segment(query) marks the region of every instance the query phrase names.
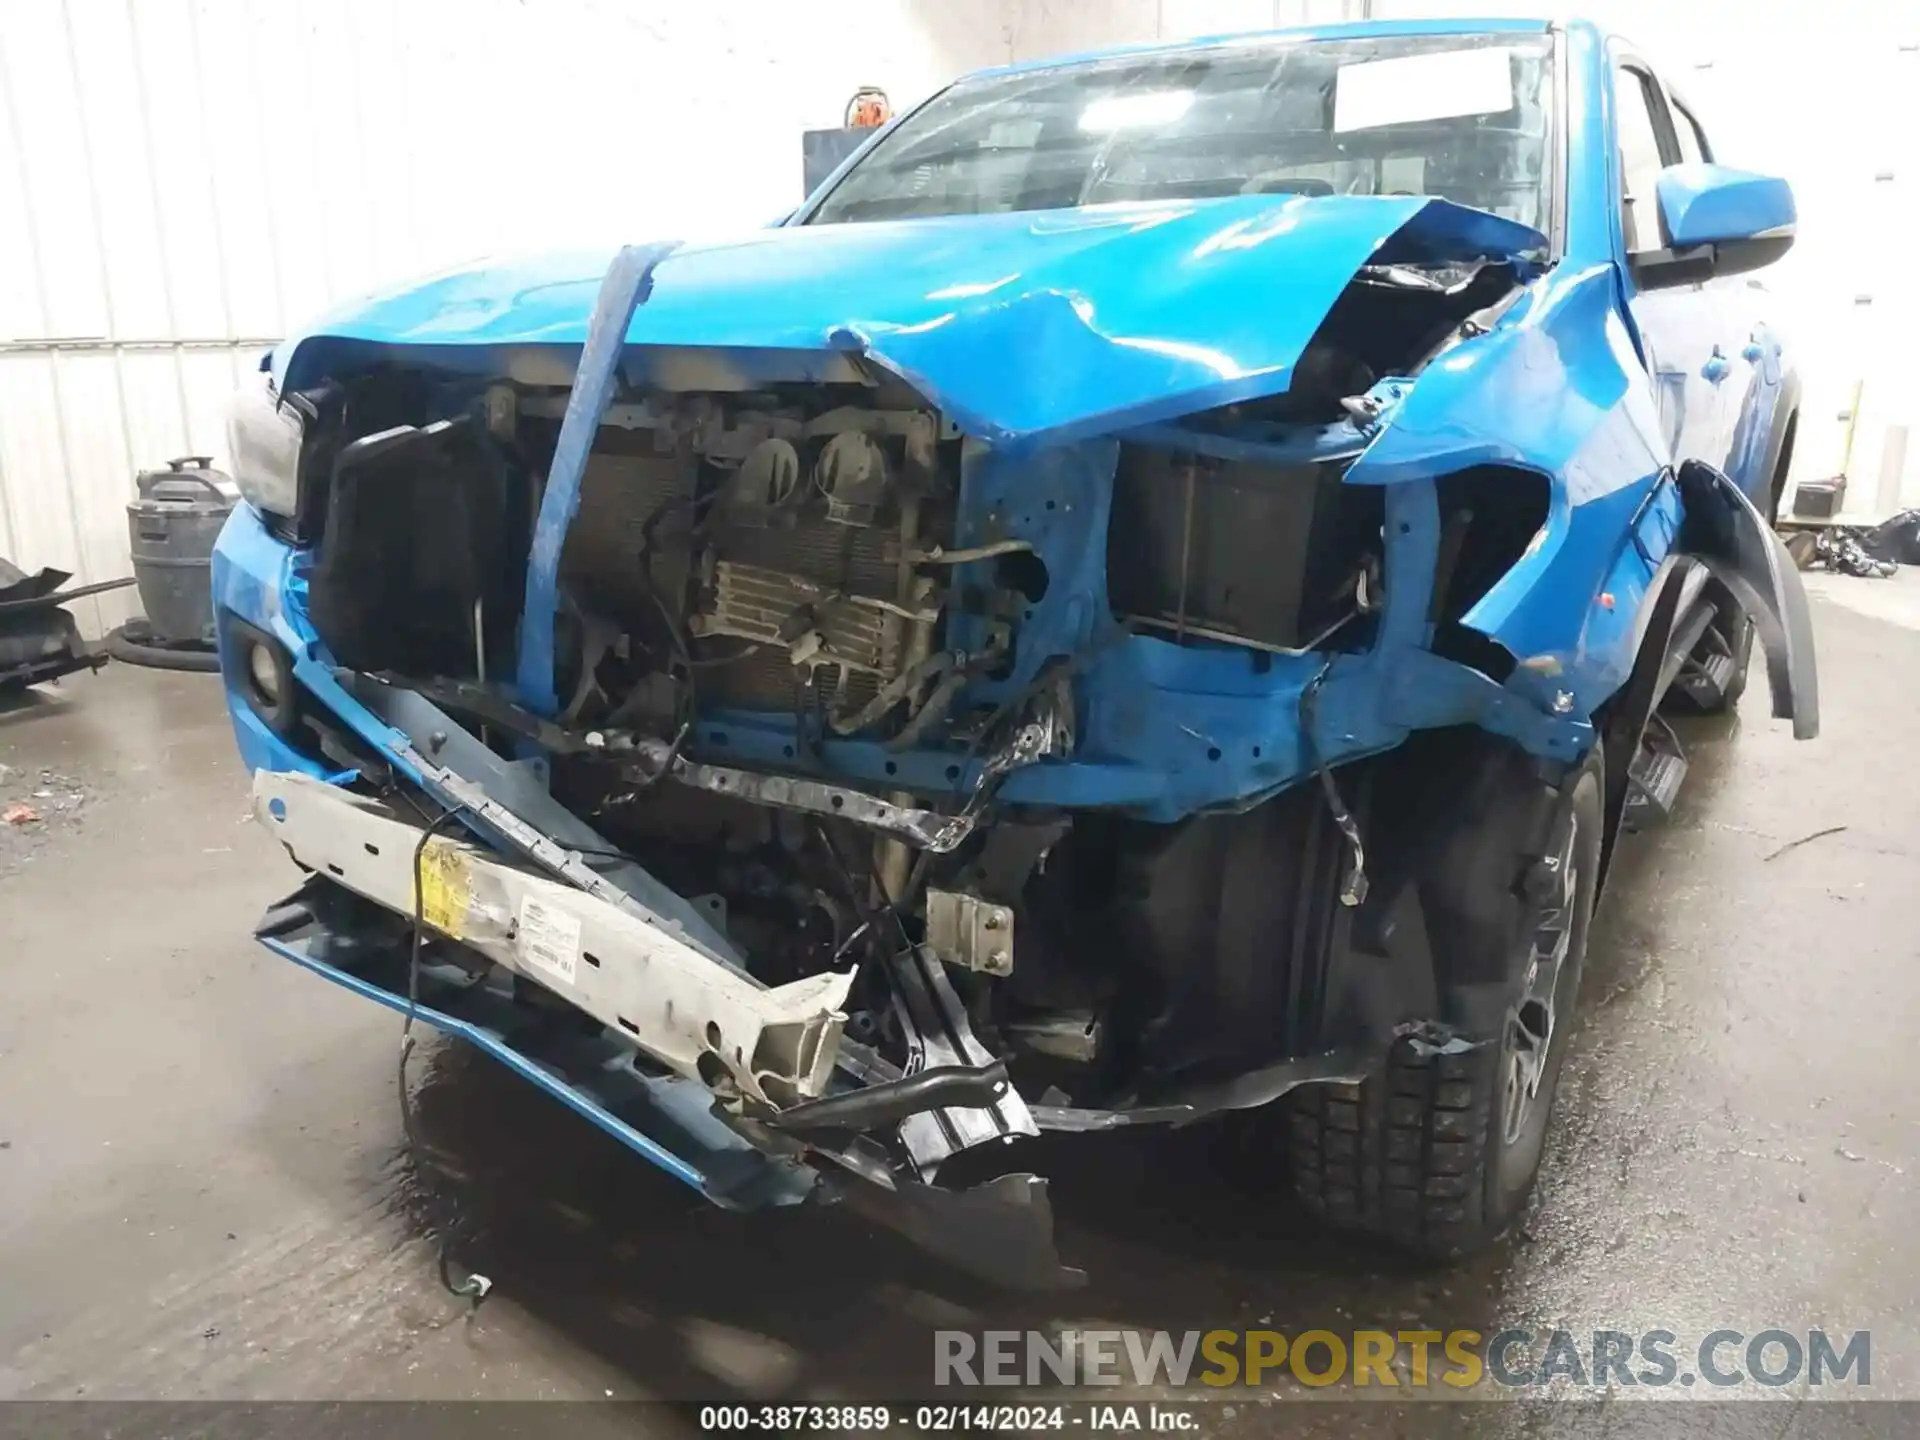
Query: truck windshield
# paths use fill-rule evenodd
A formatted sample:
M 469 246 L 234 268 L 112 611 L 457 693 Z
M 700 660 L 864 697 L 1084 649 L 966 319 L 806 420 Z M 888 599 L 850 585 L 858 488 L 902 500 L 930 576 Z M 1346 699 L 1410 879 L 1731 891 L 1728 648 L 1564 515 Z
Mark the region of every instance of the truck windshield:
M 814 224 L 1081 207 L 1111 202 L 1265 194 L 1436 195 L 1546 230 L 1552 123 L 1552 37 L 1545 33 L 1467 33 L 1312 40 L 1274 39 L 1124 57 L 962 80 L 907 117 L 829 190 L 806 221 Z

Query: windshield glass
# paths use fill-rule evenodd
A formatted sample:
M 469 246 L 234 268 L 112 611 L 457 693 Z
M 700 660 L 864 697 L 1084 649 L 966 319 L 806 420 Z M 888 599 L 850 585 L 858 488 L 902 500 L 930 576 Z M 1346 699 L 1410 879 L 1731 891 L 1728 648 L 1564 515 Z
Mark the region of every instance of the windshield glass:
M 1437 195 L 1546 230 L 1551 121 L 1551 37 L 1545 34 L 1487 33 L 1254 42 L 963 80 L 906 118 L 825 195 L 808 224 L 1079 207 L 1111 202 L 1259 194 Z

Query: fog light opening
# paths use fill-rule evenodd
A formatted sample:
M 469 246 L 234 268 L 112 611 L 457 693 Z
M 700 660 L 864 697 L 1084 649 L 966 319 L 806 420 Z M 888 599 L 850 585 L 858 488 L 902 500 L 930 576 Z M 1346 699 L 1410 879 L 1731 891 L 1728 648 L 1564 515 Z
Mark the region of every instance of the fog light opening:
M 269 708 L 278 708 L 284 698 L 279 664 L 276 657 L 267 645 L 257 641 L 250 641 L 247 648 L 247 663 L 249 678 L 258 698 Z
M 299 725 L 299 706 L 294 688 L 291 657 L 273 636 L 233 615 L 222 618 L 230 690 L 270 729 L 283 737 L 290 736 Z

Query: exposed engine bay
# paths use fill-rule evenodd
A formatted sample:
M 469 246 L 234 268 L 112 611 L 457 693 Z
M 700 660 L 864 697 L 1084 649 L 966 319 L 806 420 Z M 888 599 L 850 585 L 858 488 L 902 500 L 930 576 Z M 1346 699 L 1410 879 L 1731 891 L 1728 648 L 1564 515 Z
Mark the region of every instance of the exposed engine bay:
M 843 1164 L 901 1164 L 922 1180 L 991 1140 L 1253 1104 L 1318 1071 L 1285 1042 L 1306 1024 L 1295 978 L 1266 964 L 1253 937 L 1277 922 L 1321 934 L 1318 892 L 1274 893 L 1255 864 L 1277 823 L 1320 858 L 1316 879 L 1339 872 L 1342 841 L 1310 791 L 1259 814 L 1154 825 L 1119 812 L 999 803 L 1002 786 L 1022 769 L 1074 755 L 1081 735 L 1073 678 L 1086 657 L 1020 654 L 1052 582 L 1046 556 L 1075 553 L 1026 514 L 977 507 L 967 442 L 939 414 L 854 389 L 628 396 L 610 404 L 593 444 L 563 554 L 555 655 L 557 714 L 536 716 L 493 681 L 509 667 L 517 597 L 486 582 L 502 558 L 524 552 L 543 464 L 554 451 L 565 399 L 494 386 L 451 424 L 387 427 L 332 453 L 309 593 L 311 614 L 357 696 L 396 724 L 400 699 L 456 721 L 500 761 L 531 745 L 545 754 L 551 795 L 607 845 L 707 919 L 751 981 L 773 993 L 842 976 L 834 1023 L 805 1032 L 839 1082 L 695 1042 L 682 1069 L 731 1102 L 741 1123 L 838 1135 Z M 1113 576 L 1092 653 L 1150 634 L 1155 644 L 1240 659 L 1250 677 L 1311 645 L 1364 644 L 1382 581 L 1377 495 L 1341 486 L 1339 460 L 1280 465 L 1124 446 L 1095 537 L 1074 536 Z M 915 755 L 919 775 L 877 785 L 839 777 L 827 746 L 867 742 L 886 776 Z M 781 764 L 733 763 L 728 740 L 770 716 L 781 724 Z M 319 397 L 347 430 L 365 429 L 378 386 Z M 511 965 L 513 934 L 467 927 L 465 944 Z M 391 871 L 359 893 L 403 903 L 405 879 Z M 445 719 L 413 727 L 422 752 L 447 742 Z M 603 1020 L 648 1038 L 612 999 Z M 521 965 L 521 984 L 552 984 L 549 974 Z
M 1004 1141 L 1259 1107 L 1302 1083 L 1359 1076 L 1389 1019 L 1341 966 L 1359 954 L 1379 974 L 1431 971 L 1417 938 L 1360 912 L 1371 866 L 1392 873 L 1396 839 L 1361 845 L 1379 765 L 1333 763 L 1399 743 L 1393 718 L 1344 708 L 1337 662 L 1367 660 L 1387 626 L 1452 625 L 1518 555 L 1544 517 L 1543 489 L 1490 467 L 1437 489 L 1445 510 L 1431 590 L 1390 605 L 1390 495 L 1345 478 L 1413 371 L 1517 294 L 1518 269 L 1494 264 L 1368 268 L 1330 315 L 1287 394 L 1027 456 L 975 439 L 896 376 L 855 366 L 836 376 L 680 390 L 616 379 L 581 441 L 579 388 L 408 368 L 343 373 L 295 397 L 306 418 L 299 513 L 287 527 L 306 555 L 304 608 L 345 693 L 408 746 L 385 759 L 320 704 L 293 705 L 269 725 L 354 778 L 350 795 L 262 772 L 255 803 L 318 886 L 302 913 L 355 934 L 412 904 L 440 983 L 477 999 L 504 979 L 511 1012 L 565 1002 L 648 1084 L 691 1083 L 754 1148 L 832 1166 L 898 1195 L 1019 1184 Z M 542 566 L 552 573 L 551 623 L 532 609 Z M 558 531 L 550 523 L 555 492 L 572 495 Z
M 836 734 L 860 733 L 923 713 L 932 688 L 912 675 L 926 672 L 954 561 L 948 550 L 958 486 L 957 437 L 938 437 L 939 419 L 929 412 L 840 407 L 809 415 L 799 407 L 702 397 L 683 407 L 621 406 L 612 412 L 591 461 L 561 573 L 589 633 L 600 616 L 622 617 L 624 634 L 641 647 L 640 673 L 665 676 L 677 662 L 698 678 L 691 688 L 717 709 L 804 710 Z M 597 673 L 595 637 L 587 641 L 569 715 L 617 723 L 650 716 L 646 694 L 617 669 L 603 680 Z

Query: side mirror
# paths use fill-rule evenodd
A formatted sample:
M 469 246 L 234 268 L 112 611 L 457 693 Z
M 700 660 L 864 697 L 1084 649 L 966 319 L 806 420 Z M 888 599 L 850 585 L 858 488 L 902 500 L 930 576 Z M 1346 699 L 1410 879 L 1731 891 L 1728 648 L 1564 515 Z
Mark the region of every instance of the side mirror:
M 1775 262 L 1793 245 L 1798 211 L 1786 180 L 1707 163 L 1683 163 L 1664 168 L 1657 177 L 1656 194 L 1667 249 L 1634 257 L 1635 276 L 1644 285 L 1690 283 L 1713 276 L 1743 273 Z

